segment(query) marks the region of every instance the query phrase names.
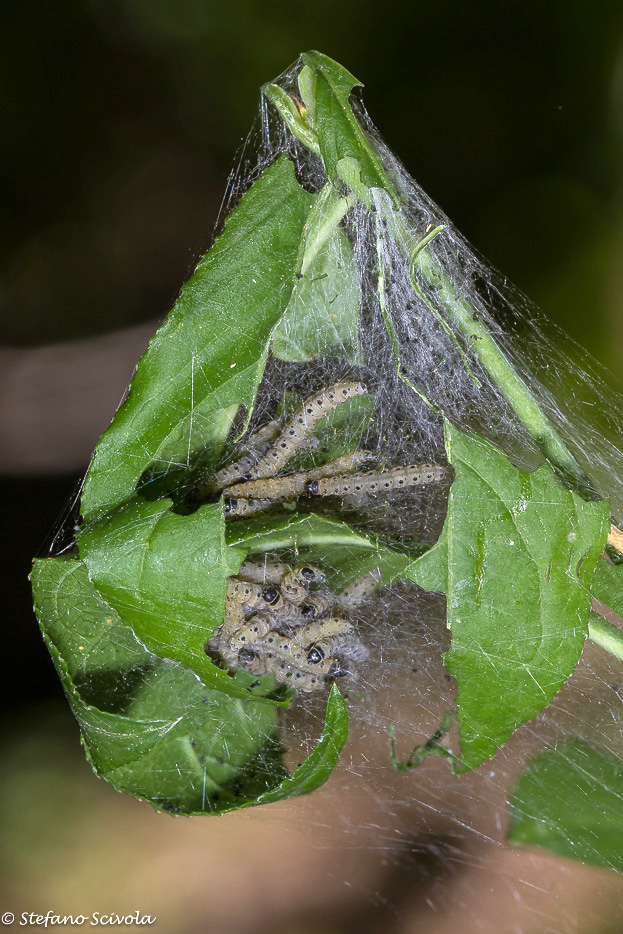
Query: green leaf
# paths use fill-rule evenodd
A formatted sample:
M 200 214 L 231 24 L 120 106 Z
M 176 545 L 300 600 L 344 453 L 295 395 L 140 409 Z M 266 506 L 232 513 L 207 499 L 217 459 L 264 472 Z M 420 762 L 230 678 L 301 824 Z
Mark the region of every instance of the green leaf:
M 319 147 L 317 138 L 307 118 L 307 114 L 302 113 L 297 106 L 293 98 L 282 88 L 275 84 L 264 85 L 263 91 L 276 107 L 281 117 L 292 133 L 306 145 L 312 151 L 319 155 Z
M 210 685 L 242 697 L 247 692 L 224 671 L 217 667 L 205 653 L 205 644 L 224 618 L 227 578 L 237 573 L 245 554 L 243 550 L 230 548 L 225 545 L 223 509 L 220 503 L 203 506 L 191 515 L 179 515 L 170 511 L 171 501 L 166 499 L 153 503 L 136 499 L 115 513 L 109 520 L 86 526 L 79 536 L 80 557 L 85 561 L 92 582 L 151 652 L 189 666 Z
M 301 248 L 304 226 L 315 197 L 304 191 L 296 180 L 292 163 L 283 156 L 253 184 L 226 222 L 224 230 L 184 287 L 175 307 L 152 341 L 138 367 L 127 398 L 97 446 L 82 495 L 82 514 L 90 522 L 130 498 L 145 471 L 165 472 L 173 465 L 186 463 L 209 442 L 216 443 L 213 421 L 218 410 L 240 405 L 250 408 L 263 373 L 272 332 L 288 304 L 302 259 Z M 226 418 L 220 426 L 221 442 L 226 438 L 232 423 Z
M 236 675 L 242 699 L 209 688 L 194 672 L 174 662 L 156 657 L 145 648 L 92 584 L 83 561 L 59 558 L 35 561 L 32 576 L 35 604 L 40 624 L 73 712 L 79 723 L 87 755 L 95 771 L 118 789 L 149 800 L 155 807 L 185 813 L 216 813 L 309 792 L 326 781 L 335 765 L 348 734 L 348 718 L 345 703 L 336 688 L 331 692 L 323 736 L 300 768 L 290 777 L 282 762 L 275 707 L 250 693 L 249 686 L 256 679 L 242 671 Z M 117 691 L 110 689 L 116 678 Z
M 348 736 L 348 711 L 346 702 L 335 684 L 333 685 L 329 695 L 323 733 L 317 745 L 304 762 L 275 790 L 262 795 L 258 802 L 262 804 L 310 793 L 322 785 L 329 777 L 335 767 Z
M 126 629 L 115 612 L 91 586 L 84 563 L 76 560 L 57 558 L 34 561 L 31 577 L 35 601 L 35 608 L 43 634 L 74 714 L 78 720 L 87 750 L 93 762 L 100 762 L 103 770 L 118 766 L 146 752 L 166 736 L 176 722 L 167 713 L 159 718 L 134 722 L 118 712 L 127 706 L 132 688 L 137 678 L 157 664 L 157 660 L 138 642 L 130 630 Z M 90 682 L 87 676 L 92 670 L 97 678 Z M 83 686 L 83 697 L 75 685 L 80 682 Z
M 277 358 L 291 362 L 305 362 L 320 358 L 341 355 L 354 363 L 358 357 L 359 349 L 358 325 L 359 321 L 360 287 L 349 240 L 344 231 L 336 227 L 297 283 L 289 304 L 274 333 L 273 352 Z
M 446 526 L 436 544 L 425 554 L 406 572 L 406 576 L 416 581 L 421 588 L 430 592 L 448 593 L 448 556 L 449 546 Z
M 302 60 L 315 74 L 315 127 L 319 142 L 320 150 L 328 176 L 338 188 L 343 180 L 337 166 L 343 159 L 355 160 L 359 163 L 361 184 L 366 188 L 382 188 L 388 191 L 395 203 L 399 204 L 399 198 L 379 156 L 372 149 L 366 134 L 350 106 L 350 98 L 353 88 L 363 85 L 354 76 L 332 59 L 316 51 L 310 51 L 302 55 Z
M 623 566 L 613 564 L 605 559 L 598 562 L 591 583 L 591 590 L 592 596 L 615 612 L 619 617 L 623 617 Z
M 447 455 L 455 471 L 445 526 L 439 543 L 413 565 L 407 575 L 423 587 L 446 591 L 452 642 L 444 661 L 458 684 L 458 708 L 463 768 L 472 770 L 493 754 L 515 728 L 534 717 L 553 697 L 576 666 L 587 632 L 590 601 L 589 584 L 608 532 L 608 501 L 586 502 L 576 494 L 559 486 L 548 463 L 532 474 L 518 472 L 502 454 L 479 437 L 467 435 L 446 424 Z
M 300 559 L 320 566 L 325 571 L 330 588 L 336 590 L 343 588 L 361 576 L 377 568 L 381 570 L 381 586 L 403 576 L 412 565 L 413 556 L 380 541 L 376 536 L 356 530 L 346 523 L 311 514 L 304 516 L 293 516 L 261 518 L 240 523 L 233 523 L 226 527 L 227 541 L 234 547 L 245 546 L 250 555 L 275 551 L 290 551 Z M 415 548 L 425 548 L 416 544 Z
M 105 776 L 115 787 L 151 801 L 156 807 L 179 810 L 185 813 L 220 812 L 253 803 L 268 789 L 275 789 L 289 775 L 282 762 L 275 708 L 250 697 L 233 697 L 217 690 L 211 690 L 191 672 L 178 665 L 163 663 L 141 686 L 127 712 L 129 718 L 136 721 L 151 721 L 163 710 L 174 719 L 174 725 L 165 737 L 137 760 L 130 761 L 115 769 L 108 769 Z
M 556 854 L 608 869 L 623 871 L 623 762 L 580 741 L 568 741 L 554 748 L 543 751 L 535 757 L 519 780 L 510 801 L 511 822 L 507 835 L 509 843 L 540 847 Z

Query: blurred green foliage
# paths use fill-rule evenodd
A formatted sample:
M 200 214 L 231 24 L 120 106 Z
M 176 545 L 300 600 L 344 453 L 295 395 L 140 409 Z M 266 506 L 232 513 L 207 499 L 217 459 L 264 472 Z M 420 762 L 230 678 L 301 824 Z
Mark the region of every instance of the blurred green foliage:
M 316 47 L 341 61 L 365 82 L 365 102 L 380 131 L 410 171 L 476 245 L 495 264 L 579 340 L 615 369 L 623 340 L 621 168 L 623 78 L 623 7 L 619 0 L 553 0 L 549 3 L 442 0 L 435 4 L 397 3 L 380 18 L 378 4 L 365 0 L 354 5 L 318 0 L 312 7 L 278 1 L 223 4 L 208 0 L 79 0 L 51 5 L 39 0 L 26 0 L 3 7 L 3 41 L 8 80 L 4 81 L 3 252 L 0 286 L 5 306 L 0 342 L 28 344 L 98 333 L 166 313 L 198 255 L 208 246 L 230 165 L 256 113 L 260 85 L 286 68 L 303 49 Z

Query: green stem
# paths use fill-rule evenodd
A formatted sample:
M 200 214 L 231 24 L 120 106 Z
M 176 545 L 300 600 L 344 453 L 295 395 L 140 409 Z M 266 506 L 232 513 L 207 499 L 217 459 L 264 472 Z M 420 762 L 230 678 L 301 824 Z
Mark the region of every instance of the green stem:
M 414 241 L 416 234 L 409 226 L 403 214 L 390 209 L 387 213 L 387 220 L 393 231 L 396 242 L 410 264 L 410 273 L 413 285 L 416 262 L 423 280 L 435 290 L 435 299 L 469 344 L 480 362 L 528 432 L 535 440 L 545 456 L 565 479 L 580 490 L 595 497 L 595 491 L 590 480 L 578 463 L 526 384 L 520 376 L 474 308 L 461 296 L 429 249 L 422 249 L 423 244 Z M 421 289 L 413 288 L 420 297 Z M 429 242 L 434 238 L 429 234 Z
M 589 619 L 588 638 L 593 642 L 598 645 L 610 654 L 623 661 L 623 632 L 613 624 L 593 613 Z
M 436 288 L 436 297 L 439 303 L 450 316 L 466 340 L 470 342 L 477 357 L 529 433 L 534 439 L 550 462 L 567 478 L 571 478 L 583 490 L 593 490 L 589 478 L 579 465 L 527 386 L 497 343 L 487 327 L 469 304 L 459 293 L 429 251 L 419 253 L 420 272 L 425 281 Z
M 454 772 L 456 758 L 450 750 L 440 745 L 441 740 L 445 737 L 450 727 L 452 715 L 452 711 L 446 711 L 440 725 L 433 735 L 425 743 L 416 745 L 411 752 L 406 761 L 402 762 L 398 761 L 396 752 L 395 729 L 393 723 L 388 724 L 387 729 L 391 742 L 391 759 L 393 767 L 400 772 L 407 772 L 420 766 L 425 759 L 431 756 L 436 756 L 448 759 L 452 764 Z

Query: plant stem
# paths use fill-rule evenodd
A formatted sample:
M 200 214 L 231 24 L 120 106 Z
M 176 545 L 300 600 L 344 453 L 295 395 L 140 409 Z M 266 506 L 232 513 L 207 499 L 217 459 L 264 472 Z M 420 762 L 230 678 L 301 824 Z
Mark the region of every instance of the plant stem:
M 595 491 L 590 480 L 578 463 L 524 381 L 520 376 L 476 311 L 459 293 L 429 249 L 423 249 L 417 234 L 408 224 L 403 214 L 389 210 L 387 218 L 393 229 L 396 243 L 408 262 L 413 283 L 416 262 L 425 284 L 434 288 L 437 302 L 458 329 L 515 413 L 552 465 L 574 486 L 595 498 Z M 421 292 L 415 283 L 414 291 L 421 297 Z
M 618 627 L 602 618 L 595 613 L 592 613 L 589 619 L 589 625 L 588 638 L 609 653 L 623 661 L 623 633 Z
M 452 329 L 436 307 L 426 296 L 420 287 L 415 274 L 415 261 L 419 253 L 440 233 L 447 229 L 447 225 L 438 225 L 416 244 L 410 253 L 409 268 L 409 277 L 412 288 L 418 297 L 429 309 L 435 316 L 456 348 L 460 356 L 467 373 L 474 384 L 480 389 L 482 383 L 474 374 L 466 354 Z
M 591 482 L 570 451 L 524 381 L 496 342 L 488 328 L 469 304 L 457 291 L 447 275 L 439 266 L 431 252 L 426 250 L 420 252 L 418 259 L 421 273 L 427 284 L 436 286 L 436 298 L 458 327 L 466 341 L 470 342 L 476 356 L 513 409 L 524 426 L 537 443 L 549 461 L 567 478 L 571 478 L 582 490 L 592 490 Z

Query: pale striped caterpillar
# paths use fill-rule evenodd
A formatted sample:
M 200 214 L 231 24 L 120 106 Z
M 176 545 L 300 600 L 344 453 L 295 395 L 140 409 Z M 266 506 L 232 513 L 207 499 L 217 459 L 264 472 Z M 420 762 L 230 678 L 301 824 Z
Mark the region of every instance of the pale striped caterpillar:
M 358 639 L 351 623 L 343 618 L 333 617 L 309 625 L 289 638 L 272 631 L 252 645 L 253 651 L 258 654 L 267 672 L 273 673 L 279 681 L 294 682 L 300 690 L 311 691 L 320 686 L 324 678 L 336 676 L 343 673 L 342 660 L 363 661 L 368 655 L 367 650 Z M 304 676 L 313 677 L 311 681 Z M 333 648 L 341 650 L 341 654 Z
M 362 382 L 339 382 L 308 397 L 302 407 L 286 425 L 275 443 L 258 461 L 250 470 L 248 479 L 274 477 L 308 440 L 318 421 L 323 418 L 340 404 L 348 399 L 367 393 L 367 389 Z
M 242 649 L 250 646 L 269 633 L 274 627 L 273 622 L 269 617 L 260 615 L 255 615 L 248 620 L 245 624 L 240 626 L 235 633 L 231 635 L 227 642 L 227 647 L 236 654 Z
M 319 653 L 313 652 L 313 648 L 298 644 L 288 637 L 272 631 L 252 645 L 254 652 L 266 658 L 276 657 L 283 660 L 301 671 L 325 676 L 330 673 L 331 669 L 337 667 L 337 660 L 326 656 L 319 657 Z
M 265 564 L 261 565 L 248 561 L 243 562 L 239 571 L 240 577 L 232 577 L 228 579 L 225 615 L 224 620 L 207 643 L 207 650 L 220 650 L 228 664 L 235 660 L 237 651 L 248 641 L 245 635 L 246 618 L 251 614 L 258 612 L 270 615 L 272 622 L 268 628 L 286 624 L 298 626 L 303 625 L 307 619 L 316 615 L 316 606 L 325 607 L 325 597 L 316 599 L 315 594 L 309 594 L 309 584 L 325 580 L 322 571 L 313 565 L 301 564 L 292 568 L 266 555 Z M 237 639 L 232 642 L 233 635 Z
M 269 610 L 273 613 L 281 613 L 288 605 L 278 587 L 274 586 L 266 586 L 232 577 L 227 581 L 227 602 L 228 606 L 237 605 L 242 606 L 246 611 L 259 609 Z
M 266 510 L 275 505 L 275 500 L 271 499 L 260 500 L 236 498 L 227 496 L 224 500 L 224 513 L 226 517 L 235 516 L 249 516 Z
M 304 603 L 301 607 L 301 614 L 304 619 L 315 619 L 325 614 L 333 605 L 335 601 L 334 595 L 324 587 L 308 594 Z
M 227 515 L 245 516 L 268 509 L 276 502 L 302 495 L 319 496 L 341 496 L 349 494 L 367 494 L 392 491 L 413 486 L 442 481 L 446 475 L 446 469 L 440 465 L 414 465 L 400 466 L 383 470 L 336 474 L 327 472 L 334 464 L 325 465 L 323 475 L 317 475 L 320 468 L 287 477 L 243 482 L 226 490 L 229 495 L 235 491 L 240 495 L 225 498 L 225 511 Z M 263 498 L 254 498 L 259 490 L 266 494 Z
M 232 577 L 227 582 L 227 606 L 230 612 L 232 607 L 240 605 L 247 616 L 254 612 L 264 613 L 276 620 L 278 624 L 302 625 L 305 621 L 318 615 L 317 605 L 323 613 L 328 604 L 324 595 L 316 597 L 316 593 L 308 594 L 306 590 L 301 594 L 297 588 L 296 597 L 300 599 L 300 603 L 293 602 L 284 595 L 281 586 L 272 585 L 268 586 Z M 286 587 L 294 588 L 294 578 L 286 573 Z
M 391 491 L 416 485 L 442 481 L 445 475 L 445 469 L 439 465 L 406 465 L 379 471 L 370 471 L 352 474 L 346 474 L 317 479 L 308 480 L 305 485 L 305 492 L 310 495 L 317 496 L 326 496 L 362 493 L 375 493 L 381 491 Z
M 267 675 L 272 675 L 278 683 L 282 683 L 290 685 L 299 691 L 310 692 L 320 689 L 325 682 L 325 674 L 321 673 L 303 671 L 295 665 L 283 658 L 271 653 L 267 655 L 251 655 L 245 662 L 245 669 L 258 676 Z M 330 666 L 327 674 L 330 674 Z
M 294 684 L 301 691 L 312 691 L 322 686 L 326 677 L 332 677 L 345 671 L 344 664 L 366 660 L 369 652 L 359 639 L 351 621 L 346 617 L 325 615 L 337 604 L 352 606 L 369 595 L 380 580 L 378 571 L 369 572 L 353 582 L 336 597 L 325 586 L 312 590 L 308 588 L 326 580 L 322 570 L 308 563 L 301 563 L 292 567 L 266 554 L 263 563 L 246 560 L 240 565 L 239 576 L 228 579 L 225 619 L 206 645 L 206 651 L 217 652 L 232 672 L 241 665 L 254 674 L 272 674 L 279 683 Z
M 317 643 L 316 648 L 323 652 L 325 656 L 332 657 L 337 659 L 343 672 L 348 663 L 360 664 L 368 659 L 370 655 L 369 650 L 359 638 L 354 630 L 350 631 L 346 630 L 333 636 L 325 641 Z
M 347 586 L 337 595 L 336 602 L 339 606 L 346 608 L 358 606 L 370 597 L 378 587 L 381 577 L 380 569 L 376 568 L 358 578 Z
M 297 606 L 301 606 L 304 602 L 307 605 L 314 596 L 309 594 L 309 588 L 310 584 L 324 578 L 319 570 L 310 566 L 303 565 L 285 573 L 281 581 L 281 590 L 285 598 L 291 603 Z
M 301 600 L 306 600 L 305 605 L 299 606 L 286 600 L 263 609 L 261 613 L 253 616 L 247 622 L 242 622 L 233 630 L 222 631 L 221 639 L 225 639 L 229 650 L 236 652 L 258 640 L 271 631 L 279 627 L 287 626 L 297 634 L 295 638 L 300 644 L 305 639 L 309 626 L 317 625 L 306 621 L 321 616 L 333 603 L 333 597 L 326 591 L 309 594 L 306 587 Z M 321 637 L 312 635 L 307 641 Z
M 300 645 L 307 645 L 329 639 L 334 636 L 345 633 L 354 633 L 354 627 L 350 621 L 341 617 L 326 617 L 316 622 L 309 623 L 299 630 L 293 630 L 290 636 L 293 642 Z
M 330 463 L 284 477 L 264 478 L 240 482 L 223 490 L 224 496 L 238 498 L 260 500 L 284 500 L 293 498 L 305 492 L 306 484 L 309 480 L 325 478 L 342 472 L 346 473 L 357 469 L 361 464 L 370 462 L 375 458 L 371 452 L 358 450 L 340 457 Z
M 195 495 L 200 497 L 218 492 L 228 485 L 246 474 L 249 470 L 268 449 L 279 433 L 279 424 L 278 420 L 272 420 L 258 429 L 244 444 L 242 452 L 237 460 L 222 468 L 205 481 L 198 483 Z
M 248 560 L 243 561 L 238 572 L 238 576 L 246 580 L 264 584 L 279 584 L 283 576 L 288 571 L 288 567 L 273 555 L 265 554 L 261 563 Z
M 319 568 L 308 564 L 300 564 L 293 568 L 266 554 L 264 563 L 258 564 L 247 560 L 243 562 L 239 570 L 239 576 L 247 580 L 259 583 L 265 583 L 279 584 L 284 595 L 290 602 L 297 603 L 295 597 L 300 594 L 302 599 L 297 602 L 302 602 L 311 583 L 324 581 L 325 576 Z M 304 590 L 304 594 L 300 591 L 302 586 Z

